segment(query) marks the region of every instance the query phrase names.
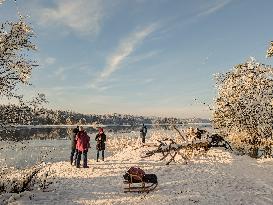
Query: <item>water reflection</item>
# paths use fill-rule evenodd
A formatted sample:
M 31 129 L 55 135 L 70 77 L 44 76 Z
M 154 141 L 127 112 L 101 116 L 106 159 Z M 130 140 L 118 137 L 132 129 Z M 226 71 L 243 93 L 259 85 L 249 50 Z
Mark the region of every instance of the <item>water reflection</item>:
M 63 126 L 59 126 L 37 127 L 38 126 L 30 127 L 16 127 L 3 130 L 0 130 L 0 140 L 9 141 L 13 141 L 34 140 L 57 139 L 70 139 L 71 134 L 74 127 L 70 126 Z M 138 132 L 142 126 L 127 126 L 105 125 L 104 129 L 106 133 L 123 133 Z M 162 125 L 146 125 L 148 129 L 156 129 L 171 130 L 173 129 L 172 125 L 168 124 Z M 208 124 L 194 124 L 190 125 L 175 125 L 183 128 L 190 127 L 209 128 L 212 126 Z M 88 132 L 86 133 L 94 134 L 97 132 L 97 128 L 85 126 L 84 129 Z

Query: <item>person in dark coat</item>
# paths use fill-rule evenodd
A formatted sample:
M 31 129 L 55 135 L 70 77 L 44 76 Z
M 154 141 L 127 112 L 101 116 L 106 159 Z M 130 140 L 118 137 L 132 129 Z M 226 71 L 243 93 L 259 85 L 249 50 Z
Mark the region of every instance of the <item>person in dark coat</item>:
M 97 153 L 97 161 L 98 163 L 99 156 L 99 152 L 102 151 L 102 161 L 104 161 L 104 153 L 105 147 L 106 135 L 104 133 L 103 128 L 99 128 L 99 132 L 96 136 L 95 139 L 97 142 L 97 147 L 96 145 Z
M 142 143 L 145 143 L 145 139 L 147 132 L 147 127 L 143 124 L 140 130 L 140 136 L 142 139 Z
M 77 142 L 76 144 L 76 148 L 78 151 L 76 167 L 79 168 L 80 168 L 81 155 L 83 154 L 83 168 L 89 168 L 89 166 L 87 166 L 87 157 L 88 149 L 90 146 L 90 139 L 86 132 L 81 125 L 79 128 L 79 131 L 76 137 Z
M 77 127 L 73 129 L 73 133 L 71 139 L 71 149 L 70 162 L 72 166 L 73 162 L 74 160 L 74 165 L 76 165 L 77 155 L 78 152 L 76 148 L 76 136 L 79 131 L 79 126 L 77 126 Z M 75 154 L 75 158 L 74 156 Z

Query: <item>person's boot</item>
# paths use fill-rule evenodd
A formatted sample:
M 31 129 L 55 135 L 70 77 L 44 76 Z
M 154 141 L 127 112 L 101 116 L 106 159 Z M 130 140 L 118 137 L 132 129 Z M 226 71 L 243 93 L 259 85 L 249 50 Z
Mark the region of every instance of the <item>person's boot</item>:
M 87 163 L 83 165 L 83 168 L 89 168 L 89 165 L 88 167 Z
M 102 152 L 102 161 L 104 161 L 104 149 Z

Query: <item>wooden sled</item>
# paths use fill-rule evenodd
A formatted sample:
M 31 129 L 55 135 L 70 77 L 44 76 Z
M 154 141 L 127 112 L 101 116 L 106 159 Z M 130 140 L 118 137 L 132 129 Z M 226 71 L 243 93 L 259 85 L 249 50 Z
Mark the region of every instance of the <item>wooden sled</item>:
M 157 178 L 155 174 L 146 174 L 142 177 L 138 176 L 140 175 L 135 175 L 127 173 L 124 176 L 125 182 L 124 180 L 124 184 L 128 185 L 128 187 L 124 187 L 124 193 L 131 192 L 144 193 L 148 193 L 156 188 L 158 184 Z

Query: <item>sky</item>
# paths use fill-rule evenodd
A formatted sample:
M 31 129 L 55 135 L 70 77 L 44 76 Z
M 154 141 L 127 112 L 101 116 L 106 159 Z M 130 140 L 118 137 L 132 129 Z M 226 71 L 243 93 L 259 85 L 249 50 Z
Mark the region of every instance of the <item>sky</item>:
M 18 13 L 28 16 L 27 20 L 32 26 L 36 35 L 33 40 L 38 47 L 38 51 L 29 54 L 30 58 L 37 60 L 39 67 L 34 69 L 30 80 L 33 86 L 19 88 L 27 96 L 31 96 L 38 92 L 45 94 L 49 102 L 47 107 L 55 109 L 68 110 L 84 113 L 102 114 L 117 113 L 152 116 L 158 116 L 186 118 L 190 117 L 211 118 L 211 112 L 207 105 L 213 106 L 213 100 L 217 94 L 213 74 L 228 72 L 234 65 L 245 62 L 248 58 L 253 57 L 263 63 L 273 65 L 273 59 L 265 59 L 266 51 L 273 36 L 273 0 L 267 0 L 124 0 L 23 0 L 6 0 L 0 7 L 0 17 L 1 21 L 18 19 Z

